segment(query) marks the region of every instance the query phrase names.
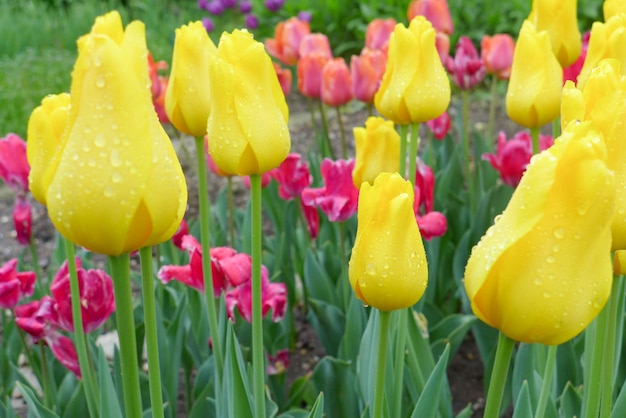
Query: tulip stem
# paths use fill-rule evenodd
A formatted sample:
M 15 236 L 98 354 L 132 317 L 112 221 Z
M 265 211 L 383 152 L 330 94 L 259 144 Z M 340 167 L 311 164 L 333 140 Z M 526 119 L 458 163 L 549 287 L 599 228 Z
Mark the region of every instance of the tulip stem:
M 90 364 L 83 324 L 82 316 L 80 292 L 75 256 L 74 245 L 70 240 L 63 238 L 65 246 L 70 282 L 72 317 L 74 328 L 74 340 L 79 361 L 79 365 L 85 390 L 85 395 L 90 416 L 95 417 L 99 417 L 99 391 L 95 377 Z
M 491 96 L 489 111 L 487 130 L 487 138 L 492 141 L 494 134 L 495 114 L 496 104 L 498 98 L 497 91 L 497 87 L 498 79 L 496 75 L 492 75 L 490 90 Z
M 498 342 L 494 364 L 489 384 L 484 418 L 496 418 L 500 416 L 500 411 L 510 362 L 514 348 L 515 342 L 500 332 Z
M 532 154 L 535 155 L 539 153 L 540 151 L 539 130 L 539 128 L 530 128 L 531 133 L 532 147 Z
M 344 124 L 343 123 L 341 111 L 339 106 L 337 106 L 336 109 L 338 122 L 340 130 L 341 141 L 342 157 L 343 159 L 347 159 L 347 151 L 346 140 Z
M 391 312 L 379 311 L 379 334 L 378 345 L 377 368 L 373 413 L 373 418 L 383 418 L 385 392 L 386 358 L 390 320 Z
M 320 100 L 318 103 L 322 122 L 323 132 L 324 139 L 328 149 L 328 156 L 333 160 L 335 160 L 334 154 L 331 143 L 330 138 L 328 125 L 328 121 L 324 105 Z M 326 155 L 321 148 L 322 155 L 324 156 Z
M 546 360 L 543 378 L 539 400 L 538 400 L 536 413 L 534 418 L 544 418 L 545 410 L 550 393 L 550 389 L 554 372 L 558 347 L 559 346 L 553 345 L 548 347 L 547 360 Z
M 396 337 L 395 364 L 394 375 L 395 379 L 393 385 L 393 396 L 391 416 L 398 417 L 402 416 L 402 405 L 403 383 L 406 349 L 407 321 L 407 317 L 410 313 L 411 308 L 398 310 L 396 315 L 399 315 L 397 333 Z
M 250 175 L 251 193 L 251 204 L 252 226 L 251 236 L 252 276 L 252 344 L 253 366 L 255 418 L 261 418 L 265 416 L 265 389 L 264 391 L 265 379 L 263 344 L 261 278 L 261 180 L 261 174 Z
M 200 137 L 195 138 L 198 182 L 198 191 L 200 220 L 202 256 L 202 268 L 204 280 L 205 299 L 206 301 L 209 325 L 209 330 L 212 342 L 216 373 L 215 387 L 218 388 L 222 381 L 223 364 L 222 347 L 215 303 L 215 297 L 213 288 L 212 269 L 210 255 L 210 232 L 209 227 L 210 211 L 207 186 L 206 159 L 204 148 L 204 139 Z
M 407 140 L 409 125 L 399 125 L 400 135 L 400 162 L 399 169 L 400 175 L 405 179 L 407 174 L 406 172 L 407 144 Z
M 158 338 L 157 333 L 155 300 L 154 287 L 154 278 L 152 264 L 152 247 L 147 246 L 140 249 L 141 270 L 142 280 L 142 290 L 147 354 L 149 383 L 152 412 L 153 418 L 163 418 L 164 414 L 161 387 L 161 376 L 159 360 Z
M 234 203 L 232 181 L 232 176 L 227 176 L 227 195 L 228 217 L 228 229 L 229 245 L 233 248 L 235 248 L 234 218 L 235 214 L 234 209 Z
M 600 417 L 604 418 L 610 416 L 613 398 L 613 392 L 614 368 L 616 341 L 617 323 L 617 317 L 620 312 L 618 308 L 620 304 L 619 299 L 621 296 L 619 292 L 620 284 L 620 279 L 617 275 L 613 280 L 611 294 L 606 307 L 608 317 L 606 331 L 606 339 L 604 345 L 604 350 L 602 385 L 602 391 Z
M 470 155 L 469 121 L 469 90 L 463 90 L 462 122 L 463 142 L 463 149 L 465 173 L 465 177 L 467 182 L 470 213 L 474 214 L 474 183 L 472 177 Z
M 118 331 L 121 361 L 121 368 L 126 418 L 142 418 L 142 411 L 141 395 L 139 383 L 139 368 L 137 354 L 137 348 L 131 282 L 130 277 L 130 255 L 126 253 L 118 256 L 109 256 L 111 265 L 116 307 L 116 323 Z
M 419 131 L 420 123 L 411 123 L 411 133 L 410 137 L 408 158 L 409 160 L 408 175 L 408 179 L 414 187 L 415 186 L 416 170 L 417 159 L 419 144 Z

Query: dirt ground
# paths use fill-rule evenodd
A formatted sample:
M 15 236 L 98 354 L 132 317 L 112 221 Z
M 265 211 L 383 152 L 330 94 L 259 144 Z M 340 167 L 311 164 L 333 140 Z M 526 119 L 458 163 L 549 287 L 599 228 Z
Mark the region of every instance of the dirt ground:
M 453 408 L 456 413 L 471 404 L 475 417 L 481 416 L 484 404 L 483 383 L 483 366 L 477 349 L 471 337 L 468 337 L 452 360 L 448 370 L 448 377 L 453 399 Z M 312 371 L 316 364 L 324 355 L 324 350 L 315 332 L 304 316 L 296 314 L 298 338 L 295 348 L 290 354 L 290 362 L 287 371 L 287 381 L 292 382 L 298 377 Z M 312 148 L 317 149 L 312 123 L 307 100 L 296 93 L 292 93 L 288 101 L 290 106 L 290 129 L 292 136 L 292 152 L 299 152 L 305 154 Z M 0 183 L 0 264 L 14 257 L 23 256 L 26 262 L 30 262 L 30 255 L 27 248 L 22 247 L 17 243 L 13 229 L 12 212 L 14 201 L 12 191 Z M 49 263 L 54 246 L 55 231 L 47 216 L 45 208 L 33 201 L 33 232 L 39 253 L 39 266 L 45 270 Z M 351 106 L 343 110 L 343 122 L 347 138 L 348 155 L 354 155 L 352 127 L 364 125 L 368 113 L 363 106 Z M 178 135 L 170 131 L 175 142 L 185 173 L 193 173 L 193 140 L 189 138 L 174 138 Z M 330 120 L 331 141 L 336 156 L 341 155 L 339 132 L 339 127 L 334 109 L 330 109 L 328 113 Z M 486 103 L 472 103 L 471 117 L 478 129 L 483 129 L 487 121 Z M 498 112 L 498 128 L 506 130 L 509 134 L 521 129 L 508 120 L 502 108 Z M 185 216 L 193 218 L 197 205 L 197 192 L 190 185 L 189 190 L 189 213 Z M 220 179 L 211 177 L 210 181 L 211 187 L 210 193 L 216 193 L 221 186 Z M 235 194 L 239 188 L 241 197 L 245 194 L 242 185 L 235 183 Z M 458 108 L 452 103 L 451 112 Z

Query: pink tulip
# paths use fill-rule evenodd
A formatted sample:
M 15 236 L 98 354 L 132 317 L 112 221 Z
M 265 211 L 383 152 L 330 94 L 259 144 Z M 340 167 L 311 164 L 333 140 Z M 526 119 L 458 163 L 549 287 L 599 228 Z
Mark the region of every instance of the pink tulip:
M 18 195 L 13 211 L 13 218 L 17 239 L 20 244 L 26 246 L 30 244 L 32 232 L 32 208 L 27 198 L 23 196 Z
M 307 205 L 301 200 L 300 200 L 302 212 L 307 223 L 307 227 L 310 237 L 314 240 L 318 236 L 319 230 L 319 214 L 316 206 L 312 205 Z
M 472 42 L 468 37 L 461 36 L 459 40 L 454 58 L 448 57 L 446 61 L 446 66 L 455 84 L 461 89 L 468 90 L 472 88 L 483 80 L 486 74 L 486 69 L 482 60 Z
M 19 135 L 10 132 L 9 134 L 0 139 L 0 176 L 8 186 L 18 194 L 25 194 L 29 189 L 28 177 L 30 169 L 26 154 L 26 143 Z
M 329 106 L 336 107 L 344 105 L 351 101 L 353 97 L 352 88 L 352 79 L 349 68 L 343 58 L 335 58 L 326 63 L 322 71 L 321 98 L 324 103 Z
M 287 299 L 286 298 L 287 292 L 285 283 L 273 283 L 269 281 L 267 268 L 262 265 L 261 278 L 262 308 L 262 315 L 264 318 L 271 308 L 273 322 L 278 322 L 284 317 Z M 225 301 L 228 316 L 231 321 L 235 321 L 234 309 L 236 307 L 242 317 L 248 322 L 252 322 L 252 281 L 248 280 L 240 285 L 226 292 Z
M 352 176 L 352 172 L 354 168 L 354 159 L 346 160 L 340 160 L 334 161 L 326 158 L 322 161 L 320 169 L 324 182 L 325 186 L 320 188 L 306 188 L 302 193 L 302 198 L 303 204 L 310 206 L 317 206 L 326 214 L 331 222 L 340 222 L 351 218 L 356 211 L 358 202 L 358 196 L 359 192 L 353 184 Z
M 282 350 L 278 350 L 275 355 L 267 354 L 267 360 L 266 373 L 269 375 L 275 375 L 283 373 L 289 366 L 289 350 L 284 349 Z
M 33 295 L 36 276 L 35 272 L 17 272 L 18 259 L 13 258 L 0 267 L 0 308 L 5 309 L 11 309 L 15 307 L 22 298 Z
M 159 71 L 165 71 L 169 68 L 167 62 L 163 61 L 155 62 L 150 51 L 148 54 L 148 63 L 149 75 L 151 82 L 151 89 L 153 104 L 161 123 L 169 123 L 169 119 L 165 110 L 165 93 L 167 89 L 168 77 L 159 75 Z
M 304 37 L 310 33 L 309 23 L 296 17 L 293 17 L 285 21 L 278 23 L 275 29 L 274 38 L 266 39 L 265 44 L 266 49 L 269 54 L 286 65 L 294 65 L 297 61 L 299 57 L 299 49 L 300 43 Z
M 175 247 L 176 245 L 176 247 L 181 250 L 185 250 L 182 246 L 182 241 L 183 237 L 189 234 L 189 228 L 187 222 L 183 219 L 179 227 L 172 237 L 172 241 Z
M 302 159 L 301 155 L 297 153 L 290 153 L 279 167 L 271 171 L 272 177 L 278 182 L 279 186 L 278 190 L 279 196 L 283 199 L 288 200 L 300 198 L 302 191 L 311 184 L 313 179 L 309 169 L 308 163 Z
M 410 4 L 406 14 L 409 22 L 416 16 L 421 15 L 430 21 L 436 31 L 450 35 L 454 32 L 454 27 L 448 5 L 447 0 L 413 0 Z
M 76 258 L 81 310 L 84 332 L 89 333 L 103 325 L 115 310 L 115 303 L 112 278 L 102 270 L 92 269 L 86 270 L 81 267 L 80 259 Z M 51 282 L 50 289 L 54 304 L 52 314 L 52 323 L 59 328 L 68 332 L 74 332 L 71 301 L 70 279 L 67 261 L 65 261 Z
M 434 204 L 434 191 L 435 181 L 434 174 L 431 168 L 418 158 L 417 165 L 414 192 L 414 210 L 419 230 L 423 238 L 427 240 L 444 235 L 447 230 L 447 221 L 445 215 L 439 212 L 433 210 Z
M 261 174 L 261 188 L 265 188 L 270 183 L 272 178 L 270 172 L 266 172 Z M 251 185 L 249 176 L 242 176 L 241 178 L 244 185 L 248 190 L 250 189 Z
M 436 139 L 441 140 L 446 137 L 451 127 L 451 119 L 447 111 L 440 116 L 434 119 L 427 121 L 426 123 L 428 127 L 431 131 Z
M 287 96 L 290 94 L 292 85 L 292 73 L 290 69 L 281 67 L 278 63 L 273 63 L 274 68 L 282 90 L 284 95 Z
M 374 19 L 367 25 L 365 37 L 365 48 L 372 50 L 379 50 L 386 54 L 388 49 L 389 39 L 396 25 L 396 21 L 392 18 L 387 18 L 385 19 L 379 18 Z
M 487 160 L 499 173 L 501 178 L 504 183 L 512 187 L 517 187 L 526 168 L 532 156 L 532 139 L 530 133 L 526 131 L 522 131 L 517 133 L 508 141 L 504 132 L 500 132 L 497 139 L 497 148 L 495 154 L 487 153 L 482 156 L 483 160 Z M 553 138 L 549 135 L 540 135 L 540 150 L 544 150 L 550 147 L 553 143 Z
M 386 54 L 379 50 L 365 48 L 359 56 L 352 56 L 350 66 L 352 80 L 353 92 L 354 97 L 358 100 L 367 103 L 373 103 L 375 93 L 378 89 L 384 73 L 387 59 Z
M 568 67 L 564 68 L 563 73 L 563 84 L 569 80 L 576 82 L 579 74 L 583 66 L 586 57 L 589 44 L 590 35 L 590 31 L 586 31 L 582 36 L 582 42 L 581 53 L 577 60 L 572 64 Z
M 46 336 L 45 341 L 50 348 L 55 358 L 69 370 L 75 374 L 80 379 L 82 378 L 77 353 L 73 341 L 68 337 L 57 332 L 53 332 Z
M 423 238 L 427 240 L 444 235 L 447 230 L 447 220 L 444 214 L 436 211 L 427 213 L 423 216 L 416 215 L 418 227 Z
M 509 79 L 512 65 L 515 42 L 511 36 L 507 34 L 497 34 L 493 36 L 485 35 L 481 41 L 481 57 L 486 69 L 487 73 L 496 75 L 500 79 Z
M 298 88 L 301 94 L 307 97 L 314 98 L 320 98 L 321 94 L 322 78 L 322 72 L 325 65 L 331 58 L 319 52 L 314 52 L 300 58 L 297 65 L 298 83 Z
M 333 57 L 329 41 L 327 36 L 323 34 L 319 33 L 313 33 L 307 35 L 302 38 L 299 47 L 298 51 L 300 58 L 304 57 L 311 54 L 318 53 L 327 58 L 330 59 Z

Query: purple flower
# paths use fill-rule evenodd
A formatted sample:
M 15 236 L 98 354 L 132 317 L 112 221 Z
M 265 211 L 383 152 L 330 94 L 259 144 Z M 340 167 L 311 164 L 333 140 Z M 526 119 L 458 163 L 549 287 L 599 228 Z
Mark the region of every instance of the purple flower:
M 298 13 L 298 19 L 299 19 L 306 22 L 310 22 L 312 18 L 312 13 L 309 11 L 302 11 Z
M 198 0 L 197 4 L 199 9 L 206 10 L 208 11 L 209 1 L 207 0 Z
M 215 15 L 219 15 L 223 13 L 225 8 L 225 7 L 221 1 L 217 0 L 214 0 L 207 4 L 207 9 L 206 9 L 210 14 Z
M 226 8 L 233 8 L 236 6 L 237 0 L 218 0 L 216 1 L 220 1 L 222 5 Z
M 276 12 L 280 10 L 284 4 L 284 0 L 265 0 L 264 3 L 265 7 L 272 12 Z
M 245 16 L 245 24 L 247 28 L 253 30 L 257 28 L 258 28 L 259 22 L 257 16 L 251 13 L 246 15 Z
M 210 17 L 206 17 L 202 19 L 202 22 L 207 32 L 211 32 L 214 29 L 215 25 L 213 21 Z
M 251 12 L 252 10 L 252 5 L 251 1 L 247 0 L 242 0 L 239 5 L 239 11 L 243 14 L 247 14 Z

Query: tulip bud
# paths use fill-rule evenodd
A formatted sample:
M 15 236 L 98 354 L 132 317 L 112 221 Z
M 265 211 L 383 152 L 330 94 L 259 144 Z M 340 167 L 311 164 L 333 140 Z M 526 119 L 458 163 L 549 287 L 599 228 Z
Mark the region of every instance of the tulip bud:
M 565 342 L 580 333 L 599 313 L 610 295 L 613 269 L 610 256 L 611 238 L 610 225 L 614 210 L 615 188 L 614 175 L 605 163 L 607 154 L 602 135 L 593 129 L 591 122 L 571 123 L 552 147 L 534 157 L 507 207 L 473 249 L 466 265 L 464 283 L 474 313 L 482 320 L 515 341 L 555 345 Z
M 262 44 L 254 40 L 251 34 L 245 31 L 235 30 L 232 34 L 224 33 L 219 44 L 216 58 L 210 68 L 211 80 L 213 85 L 212 102 L 212 110 L 208 123 L 209 151 L 217 166 L 223 171 L 229 174 L 247 175 L 264 173 L 280 165 L 289 153 L 290 139 L 287 126 L 288 118 L 288 110 L 283 93 L 271 61 Z
M 209 77 L 209 64 L 215 58 L 216 48 L 201 22 L 197 21 L 176 29 L 176 36 L 174 46 L 172 62 L 172 68 L 165 98 L 166 111 L 172 124 L 180 131 L 195 137 L 203 137 L 206 132 L 206 126 L 210 111 L 210 101 L 211 91 Z
M 274 38 L 269 38 L 265 40 L 265 46 L 268 53 L 286 65 L 295 65 L 299 57 L 299 49 L 300 43 L 304 37 L 310 33 L 309 23 L 296 17 L 293 17 L 283 22 L 279 22 L 275 29 Z
M 447 0 L 413 0 L 409 5 L 407 12 L 408 21 L 410 21 L 416 16 L 421 15 L 430 21 L 437 32 L 442 32 L 448 35 L 452 34 L 454 30 L 454 26 L 451 17 Z
M 469 90 L 484 79 L 486 73 L 486 69 L 481 58 L 472 42 L 468 37 L 462 36 L 459 40 L 454 58 L 447 56 L 446 66 L 451 75 L 452 79 L 457 86 L 462 89 Z
M 358 208 L 358 224 L 357 233 L 349 264 L 349 280 L 357 298 L 367 305 L 372 306 L 382 311 L 388 311 L 410 307 L 420 299 L 426 289 L 428 278 L 427 262 L 422 241 L 413 210 L 413 187 L 411 182 L 405 180 L 397 173 L 381 173 L 375 180 L 373 185 L 364 182 L 361 187 Z
M 538 32 L 543 31 L 547 31 L 550 39 L 552 50 L 557 59 L 563 68 L 567 67 L 577 59 L 581 51 L 581 34 L 578 28 L 576 0 L 533 0 L 532 7 L 528 20 L 534 24 Z
M 374 102 L 379 112 L 387 118 L 398 124 L 420 123 L 437 117 L 445 111 L 450 101 L 450 84 L 445 70 L 442 64 L 435 46 L 435 31 L 429 21 L 422 16 L 417 16 L 411 22 L 408 28 L 399 23 L 390 37 L 387 67 L 380 87 L 375 96 Z
M 365 48 L 359 56 L 352 56 L 350 64 L 354 97 L 358 100 L 367 103 L 372 103 L 374 99 L 375 94 L 378 89 L 384 73 L 386 65 L 386 55 L 382 51 L 369 49 Z
M 355 139 L 356 156 L 355 161 L 355 165 L 352 176 L 355 187 L 359 188 L 363 182 L 373 183 L 378 174 L 385 172 L 399 172 L 400 146 L 400 136 L 394 127 L 393 122 L 385 120 L 379 117 L 370 117 L 366 120 L 365 127 L 355 127 L 353 131 Z
M 555 119 L 559 115 L 562 83 L 562 70 L 558 61 L 552 52 L 548 32 L 538 32 L 530 21 L 526 20 L 522 25 L 514 54 L 512 70 L 506 98 L 506 107 L 509 117 L 518 124 L 530 128 L 537 128 Z
M 322 71 L 321 99 L 327 106 L 337 107 L 346 104 L 351 101 L 353 97 L 352 88 L 352 79 L 349 68 L 343 58 L 334 58 L 326 63 Z
M 96 19 L 91 32 L 78 40 L 78 56 L 72 75 L 70 116 L 58 148 L 36 147 L 32 170 L 49 171 L 41 181 L 44 188 L 49 180 L 48 190 L 43 190 L 52 222 L 62 235 L 77 244 L 93 251 L 109 255 L 117 255 L 162 242 L 170 238 L 179 226 L 186 207 L 187 190 L 183 173 L 169 138 L 158 120 L 152 104 L 146 56 L 145 29 L 141 22 L 133 22 L 124 29 L 118 12 L 111 12 Z
M 392 18 L 383 19 L 381 18 L 374 19 L 367 25 L 365 39 L 365 48 L 372 50 L 380 50 L 386 54 L 388 49 L 388 44 L 390 36 L 397 22 Z
M 481 41 L 481 56 L 487 71 L 487 73 L 496 75 L 500 79 L 508 79 L 510 75 L 515 46 L 515 42 L 511 36 L 507 34 L 497 34 L 491 37 L 486 34 Z

